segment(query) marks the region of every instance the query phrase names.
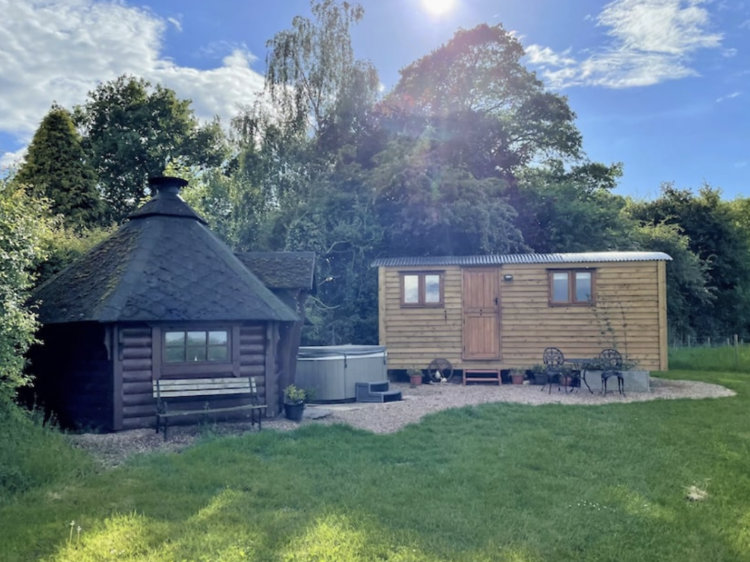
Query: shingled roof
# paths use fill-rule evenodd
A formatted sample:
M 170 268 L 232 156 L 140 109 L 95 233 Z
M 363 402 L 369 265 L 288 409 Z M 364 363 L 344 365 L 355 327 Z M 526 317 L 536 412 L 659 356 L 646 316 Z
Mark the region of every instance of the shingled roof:
M 310 291 L 314 289 L 315 252 L 298 251 L 296 252 L 248 252 L 236 254 L 242 263 L 251 271 L 268 287 L 272 289 L 302 289 Z
M 178 196 L 179 188 L 188 183 L 176 178 L 156 178 L 150 182 L 157 195 L 129 217 L 129 221 L 108 238 L 39 288 L 31 298 L 37 302 L 40 321 L 44 324 L 88 321 L 109 322 L 138 321 L 229 321 L 238 320 L 277 321 L 298 321 L 298 316 L 275 296 L 207 227 L 205 221 Z

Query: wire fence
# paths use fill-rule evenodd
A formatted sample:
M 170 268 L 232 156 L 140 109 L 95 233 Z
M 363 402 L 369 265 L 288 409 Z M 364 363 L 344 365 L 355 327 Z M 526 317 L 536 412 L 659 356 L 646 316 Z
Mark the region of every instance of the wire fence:
M 714 337 L 696 338 L 688 336 L 681 338 L 670 338 L 669 361 L 671 369 L 697 369 L 711 371 L 729 371 L 750 373 L 750 343 L 736 335 L 728 337 Z
M 669 338 L 669 347 L 674 349 L 699 347 L 709 348 L 732 347 L 738 347 L 743 345 L 747 342 L 736 334 L 730 336 L 722 337 L 705 337 L 701 338 L 689 335 Z

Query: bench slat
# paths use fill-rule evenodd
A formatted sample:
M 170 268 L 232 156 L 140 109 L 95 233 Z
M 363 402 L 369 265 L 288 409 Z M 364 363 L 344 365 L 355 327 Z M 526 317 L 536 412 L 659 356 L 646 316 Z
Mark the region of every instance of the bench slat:
M 208 391 L 205 389 L 183 389 L 166 391 L 162 388 L 160 395 L 162 399 L 166 399 L 179 397 L 202 396 L 216 396 L 238 394 L 246 394 L 248 393 L 247 389 L 216 389 Z
M 244 405 L 240 406 L 212 409 L 211 408 L 210 413 L 235 411 L 245 409 L 257 410 L 264 409 L 268 406 L 265 405 Z M 178 411 L 172 411 L 160 414 L 161 417 L 171 417 L 187 415 L 192 415 L 205 414 L 207 410 L 180 410 Z

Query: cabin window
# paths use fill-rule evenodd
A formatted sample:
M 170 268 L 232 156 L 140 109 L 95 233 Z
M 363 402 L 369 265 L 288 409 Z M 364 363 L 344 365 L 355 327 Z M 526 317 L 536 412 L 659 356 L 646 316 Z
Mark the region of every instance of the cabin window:
M 549 286 L 550 305 L 554 306 L 567 305 L 578 305 L 589 306 L 593 304 L 595 300 L 594 296 L 595 284 L 594 271 L 559 270 L 549 271 Z
M 224 362 L 229 362 L 229 335 L 227 330 L 212 330 L 208 331 L 196 330 L 188 330 L 184 331 L 164 331 L 164 359 L 166 363 Z
M 409 272 L 401 274 L 401 304 L 405 307 L 438 307 L 443 306 L 443 272 L 423 272 L 415 273 Z

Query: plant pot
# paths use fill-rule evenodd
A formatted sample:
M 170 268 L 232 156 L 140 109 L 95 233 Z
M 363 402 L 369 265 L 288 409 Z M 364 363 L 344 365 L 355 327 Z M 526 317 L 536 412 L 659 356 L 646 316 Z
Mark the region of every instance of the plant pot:
M 511 376 L 512 384 L 517 385 L 522 385 L 524 380 L 524 376 L 521 374 L 512 374 Z
M 548 375 L 545 373 L 535 373 L 534 376 L 534 383 L 538 385 L 546 385 L 548 382 Z
M 287 419 L 292 421 L 299 422 L 302 420 L 303 414 L 305 408 L 305 404 L 303 401 L 302 403 L 292 404 L 284 404 L 285 415 Z
M 414 387 L 422 384 L 422 375 L 420 374 L 418 375 L 410 375 L 410 383 L 411 387 Z

